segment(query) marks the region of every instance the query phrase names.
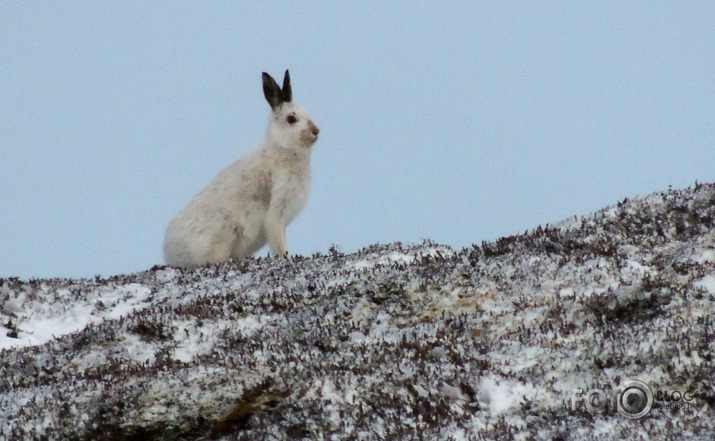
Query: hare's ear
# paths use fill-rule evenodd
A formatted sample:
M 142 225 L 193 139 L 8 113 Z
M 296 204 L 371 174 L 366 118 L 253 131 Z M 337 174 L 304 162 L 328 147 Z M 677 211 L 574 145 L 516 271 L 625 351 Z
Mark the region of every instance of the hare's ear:
M 284 102 L 283 94 L 280 88 L 272 77 L 268 73 L 263 72 L 262 76 L 263 88 L 264 94 L 266 99 L 270 105 L 273 110 Z
M 292 91 L 290 81 L 290 77 L 289 72 L 287 69 L 285 72 L 282 89 L 283 99 L 286 102 L 291 102 L 292 100 Z

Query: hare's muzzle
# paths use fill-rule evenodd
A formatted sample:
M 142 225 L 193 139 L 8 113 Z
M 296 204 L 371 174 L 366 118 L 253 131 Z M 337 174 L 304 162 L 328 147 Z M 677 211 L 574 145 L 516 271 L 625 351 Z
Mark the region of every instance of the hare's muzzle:
M 308 126 L 311 133 L 316 137 L 317 137 L 319 133 L 319 129 L 312 121 L 308 121 Z

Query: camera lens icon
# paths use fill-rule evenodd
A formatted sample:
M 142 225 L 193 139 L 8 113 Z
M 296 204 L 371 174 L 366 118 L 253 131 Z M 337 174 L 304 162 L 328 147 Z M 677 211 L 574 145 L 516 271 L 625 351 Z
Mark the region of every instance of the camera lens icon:
M 653 406 L 654 399 L 652 391 L 646 383 L 638 380 L 626 380 L 619 385 L 617 389 L 617 409 L 618 413 L 627 418 L 632 419 L 638 419 L 643 417 L 649 413 Z

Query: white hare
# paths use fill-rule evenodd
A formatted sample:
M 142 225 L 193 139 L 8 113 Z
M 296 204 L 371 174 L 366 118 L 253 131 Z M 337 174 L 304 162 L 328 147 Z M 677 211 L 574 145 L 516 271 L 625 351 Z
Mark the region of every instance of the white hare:
M 274 256 L 287 256 L 285 229 L 306 203 L 310 184 L 309 162 L 312 146 L 318 138 L 319 130 L 305 109 L 293 103 L 289 73 L 286 69 L 282 90 L 267 72 L 262 77 L 264 94 L 272 110 L 263 144 L 243 158 L 236 161 L 224 170 L 183 208 L 170 222 L 166 232 L 163 248 L 166 264 L 173 266 L 194 266 L 250 256 L 268 242 Z

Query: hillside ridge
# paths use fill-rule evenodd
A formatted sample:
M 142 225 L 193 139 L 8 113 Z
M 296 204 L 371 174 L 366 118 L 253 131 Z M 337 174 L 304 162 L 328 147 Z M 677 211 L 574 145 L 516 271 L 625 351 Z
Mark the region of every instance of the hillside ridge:
M 698 184 L 688 189 L 667 191 L 625 200 L 587 216 L 578 216 L 517 235 L 458 250 L 434 243 L 374 245 L 348 255 L 333 248 L 328 253 L 288 260 L 251 259 L 192 269 L 156 267 L 141 273 L 94 279 L 0 279 L 0 440 L 31 439 L 193 440 L 206 439 L 510 439 L 514 438 L 587 439 L 680 437 L 705 440 L 715 429 L 715 388 L 713 384 L 714 326 L 711 317 L 715 295 L 715 184 Z M 642 381 L 654 394 L 649 414 L 633 420 L 612 402 L 602 413 L 589 408 L 583 398 L 595 389 L 608 395 L 626 380 Z

